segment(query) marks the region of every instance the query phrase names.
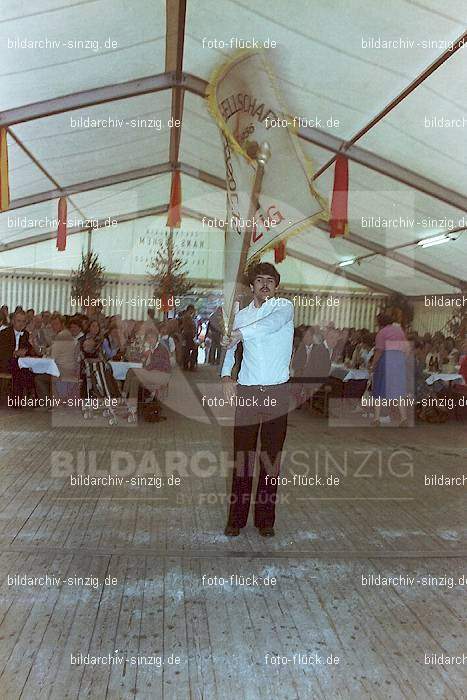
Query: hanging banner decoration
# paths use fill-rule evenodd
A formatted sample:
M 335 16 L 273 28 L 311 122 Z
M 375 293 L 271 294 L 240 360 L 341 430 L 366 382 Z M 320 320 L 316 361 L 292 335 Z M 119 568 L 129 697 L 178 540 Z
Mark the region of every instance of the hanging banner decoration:
M 62 252 L 66 250 L 67 228 L 67 198 L 63 196 L 59 198 L 58 205 L 58 224 L 56 244 L 57 249 Z
M 274 260 L 276 264 L 278 264 L 284 261 L 286 257 L 286 244 L 285 240 L 282 240 L 274 249 Z
M 348 229 L 348 160 L 346 156 L 339 154 L 336 158 L 334 172 L 334 183 L 331 207 L 330 222 L 330 239 L 348 234 Z
M 180 228 L 181 224 L 181 180 L 180 173 L 177 169 L 172 175 L 169 209 L 166 227 L 173 228 Z
M 7 128 L 0 128 L 0 211 L 5 211 L 9 209 L 10 203 L 9 178 L 8 159 L 7 132 Z
M 227 200 L 227 223 L 225 235 L 224 312 L 228 318 L 235 302 L 235 285 L 245 231 L 251 231 L 246 267 L 283 241 L 311 226 L 317 218 L 328 219 L 326 203 L 313 188 L 311 164 L 301 150 L 293 119 L 283 107 L 275 80 L 264 50 L 246 50 L 238 53 L 213 74 L 207 89 L 209 108 L 221 132 L 226 172 Z M 264 172 L 258 206 L 251 218 L 249 214 L 252 192 L 257 165 L 255 155 L 263 142 L 269 143 L 271 155 Z

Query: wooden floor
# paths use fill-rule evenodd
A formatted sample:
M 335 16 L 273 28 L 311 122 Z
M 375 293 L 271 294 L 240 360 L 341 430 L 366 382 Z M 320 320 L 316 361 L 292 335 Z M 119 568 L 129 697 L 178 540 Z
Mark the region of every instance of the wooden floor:
M 291 413 L 282 472 L 291 482 L 279 488 L 275 538 L 263 540 L 251 524 L 235 539 L 224 538 L 229 478 L 230 428 L 219 426 L 215 410 L 204 414 L 196 400 L 214 390 L 212 370 L 202 367 L 195 376 L 175 378 L 166 423 L 108 427 L 99 417 L 86 423 L 79 414 L 70 419 L 45 412 L 0 410 L 0 695 L 1 699 L 136 698 L 252 699 L 261 698 L 461 698 L 466 697 L 467 665 L 425 664 L 425 655 L 467 656 L 466 616 L 467 570 L 466 487 L 425 487 L 424 474 L 466 475 L 466 422 L 401 429 L 328 427 L 326 419 L 303 412 Z M 71 486 L 70 475 L 115 475 L 118 466 L 125 482 L 120 486 Z M 293 473 L 339 477 L 339 485 L 293 486 Z M 143 474 L 161 476 L 163 487 L 130 485 L 126 481 Z M 21 585 L 19 576 L 40 577 L 54 577 L 41 585 Z M 262 585 L 241 585 L 230 576 L 255 577 Z M 182 480 L 178 486 L 165 483 L 172 472 Z M 379 586 L 377 577 L 405 577 Z M 214 577 L 226 579 L 219 585 L 209 585 Z

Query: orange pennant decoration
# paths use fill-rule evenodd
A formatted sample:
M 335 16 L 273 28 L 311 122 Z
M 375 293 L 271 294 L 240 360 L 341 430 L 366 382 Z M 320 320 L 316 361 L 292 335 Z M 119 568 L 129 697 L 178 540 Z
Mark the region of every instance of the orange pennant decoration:
M 58 224 L 56 246 L 58 250 L 63 252 L 66 248 L 67 228 L 67 197 L 60 197 L 58 204 Z
M 348 230 L 348 184 L 349 180 L 348 171 L 348 160 L 346 156 L 341 155 L 337 155 L 335 163 L 334 178 L 334 184 L 331 207 L 330 226 L 331 231 L 329 236 L 332 238 L 342 236 L 346 234 Z
M 171 188 L 169 208 L 167 222 L 167 227 L 172 228 L 180 228 L 181 222 L 181 179 L 179 171 L 175 171 L 172 175 L 172 179 Z
M 274 260 L 276 264 L 283 262 L 286 257 L 286 244 L 285 239 L 278 244 L 278 245 L 274 247 Z
M 0 128 L 0 211 L 5 211 L 9 209 L 10 203 L 9 178 L 8 158 L 7 135 L 7 128 Z

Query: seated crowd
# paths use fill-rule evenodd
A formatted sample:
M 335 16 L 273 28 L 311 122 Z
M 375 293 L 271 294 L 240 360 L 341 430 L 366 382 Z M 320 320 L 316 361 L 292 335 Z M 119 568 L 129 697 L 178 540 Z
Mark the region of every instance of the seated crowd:
M 367 329 L 346 328 L 338 329 L 330 322 L 323 330 L 318 326 L 299 326 L 295 330 L 291 372 L 293 378 L 295 403 L 299 409 L 305 401 L 309 401 L 332 372 L 332 365 L 358 370 L 367 370 L 369 377 L 368 389 L 375 397 L 392 398 L 413 394 L 418 402 L 429 393 L 438 393 L 442 388 L 442 382 L 427 386 L 428 375 L 437 373 L 460 374 L 467 384 L 467 339 L 457 341 L 451 336 L 446 336 L 440 332 L 421 336 L 415 331 L 404 332 L 400 322 L 400 314 L 395 311 L 388 314 L 382 313 L 377 316 L 379 331 L 376 335 Z M 406 418 L 401 410 L 401 419 L 404 424 Z M 376 411 L 377 421 L 380 415 Z
M 44 311 L 36 314 L 33 308 L 25 311 L 19 306 L 11 314 L 5 305 L 0 310 L 0 373 L 11 376 L 11 393 L 13 397 L 34 396 L 41 399 L 50 394 L 63 399 L 74 397 L 86 397 L 93 388 L 92 378 L 86 371 L 86 360 L 104 364 L 108 361 L 128 361 L 142 364 L 142 368 L 130 368 L 122 388 L 109 379 L 106 383 L 113 394 L 136 400 L 142 388 L 152 401 L 160 387 L 166 387 L 175 361 L 176 344 L 171 334 L 178 329 L 178 321 L 157 323 L 150 312 L 146 321 L 124 320 L 118 315 L 107 317 L 98 309 L 94 315 L 75 314 L 71 316 L 64 316 L 57 312 Z M 28 369 L 20 367 L 18 361 L 23 357 L 49 357 L 55 360 L 60 376 L 51 380 L 48 374 L 33 373 Z
M 23 310 L 19 305 L 11 315 L 6 306 L 0 307 L 0 375 L 11 375 L 13 395 L 43 397 L 51 393 L 62 398 L 71 396 L 86 397 L 92 388 L 86 369 L 90 362 L 124 361 L 142 363 L 142 368 L 129 368 L 122 386 L 115 385 L 110 376 L 107 383 L 114 393 L 136 401 L 142 392 L 147 400 L 156 400 L 162 386 L 166 391 L 171 371 L 177 362 L 184 370 L 196 370 L 200 337 L 194 306 L 190 304 L 177 318 L 162 322 L 155 322 L 153 309 L 148 309 L 147 321 L 123 320 L 120 315 L 105 316 L 99 308 L 93 309 L 93 313 L 64 316 L 57 312 L 44 311 L 36 314 L 34 309 Z M 403 331 L 398 314 L 382 314 L 377 317 L 379 331 L 376 335 L 368 329 L 336 328 L 332 322 L 323 327 L 302 325 L 295 328 L 291 372 L 295 404 L 298 408 L 306 401 L 310 402 L 313 396 L 331 374 L 333 366 L 367 371 L 372 375 L 373 395 L 388 396 L 413 393 L 418 399 L 427 393 L 426 377 L 430 373 L 443 372 L 460 373 L 467 384 L 467 342 L 438 332 L 421 336 L 415 331 Z M 221 309 L 211 315 L 205 332 L 206 362 L 219 364 L 221 338 L 224 332 Z M 32 372 L 19 366 L 18 360 L 24 356 L 51 357 L 56 363 L 61 377 L 51 380 L 49 376 Z M 385 352 L 394 340 L 404 344 L 403 361 L 399 361 L 393 352 Z

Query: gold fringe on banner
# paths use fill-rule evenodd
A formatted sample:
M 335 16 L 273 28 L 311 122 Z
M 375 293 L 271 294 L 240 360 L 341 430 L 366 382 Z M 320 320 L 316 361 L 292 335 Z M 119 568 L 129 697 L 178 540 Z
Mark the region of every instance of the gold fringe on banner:
M 318 201 L 322 210 L 314 216 L 308 218 L 306 222 L 293 226 L 291 230 L 267 244 L 249 261 L 248 266 L 259 259 L 264 253 L 277 247 L 281 242 L 285 242 L 290 238 L 312 227 L 314 222 L 321 220 L 328 222 L 330 215 L 328 202 L 314 187 L 312 183 L 314 172 L 312 160 L 302 151 L 297 133 L 297 128 L 293 126 L 293 120 L 284 105 L 275 75 L 265 56 L 265 49 L 240 49 L 213 71 L 206 89 L 206 97 L 209 111 L 221 131 L 227 140 L 232 151 L 240 155 L 253 169 L 257 168 L 255 162 L 237 140 L 225 120 L 218 107 L 217 90 L 218 83 L 222 80 L 229 69 L 240 57 L 259 56 L 263 67 L 269 79 L 272 90 L 282 111 L 277 117 L 287 119 L 288 125 L 284 127 L 287 131 L 293 148 L 301 165 L 303 166 L 308 183 L 310 195 Z

